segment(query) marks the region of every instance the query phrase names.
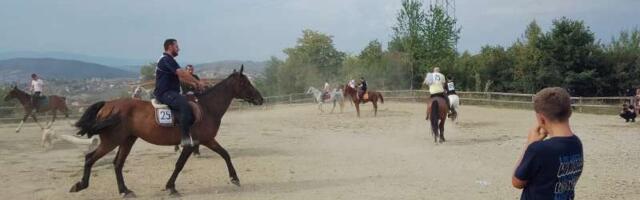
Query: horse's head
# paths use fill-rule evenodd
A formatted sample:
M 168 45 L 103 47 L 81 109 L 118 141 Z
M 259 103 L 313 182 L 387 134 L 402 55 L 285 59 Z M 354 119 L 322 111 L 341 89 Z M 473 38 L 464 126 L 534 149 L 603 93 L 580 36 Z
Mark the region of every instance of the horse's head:
M 13 86 L 12 88 L 7 94 L 4 99 L 4 101 L 8 101 L 14 98 L 17 98 L 18 93 L 19 94 L 17 86 Z
M 312 94 L 312 90 L 313 92 L 312 88 L 314 87 L 309 87 L 305 93 L 306 94 Z
M 264 101 L 264 100 L 260 93 L 253 85 L 247 76 L 243 74 L 243 66 L 242 64 L 240 71 L 234 70 L 232 74 L 228 78 L 231 84 L 233 92 L 234 98 L 242 99 L 251 103 L 255 105 L 261 105 Z

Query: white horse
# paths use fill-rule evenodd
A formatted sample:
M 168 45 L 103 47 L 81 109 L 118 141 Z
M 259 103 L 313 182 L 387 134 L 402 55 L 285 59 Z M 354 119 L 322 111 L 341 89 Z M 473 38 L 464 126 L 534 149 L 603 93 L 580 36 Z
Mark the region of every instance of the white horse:
M 459 113 L 460 101 L 459 96 L 456 94 L 451 94 L 449 95 L 448 96 L 450 105 L 451 106 L 449 107 L 456 111 L 450 115 L 451 120 L 457 123 L 457 117 Z
M 332 92 L 329 92 L 330 98 L 325 100 L 322 99 L 322 96 L 323 92 L 313 87 L 309 87 L 305 94 L 313 94 L 317 103 L 318 103 L 318 109 L 322 112 L 324 112 L 323 107 L 323 103 L 333 102 L 333 106 L 331 112 L 332 114 L 335 109 L 337 102 L 340 106 L 340 110 L 341 114 L 343 112 L 344 102 L 344 98 L 343 94 L 342 89 L 335 89 L 334 88 Z

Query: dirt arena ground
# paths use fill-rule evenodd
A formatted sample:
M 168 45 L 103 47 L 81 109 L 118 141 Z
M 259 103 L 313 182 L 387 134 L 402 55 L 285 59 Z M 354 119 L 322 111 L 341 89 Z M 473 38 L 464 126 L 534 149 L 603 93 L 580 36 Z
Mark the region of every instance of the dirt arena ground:
M 242 183 L 242 188 L 230 184 L 224 161 L 216 154 L 207 149 L 201 149 L 203 156 L 190 158 L 176 184 L 184 199 L 443 199 L 519 199 L 520 191 L 512 188 L 510 182 L 515 162 L 522 150 L 527 131 L 533 123 L 533 111 L 467 106 L 462 107 L 460 121 L 457 125 L 448 122 L 445 134 L 448 143 L 436 145 L 427 129 L 424 104 L 388 102 L 380 107 L 379 116 L 374 118 L 370 105 L 365 105 L 362 118 L 356 120 L 354 108 L 348 105 L 343 114 L 320 114 L 314 105 L 277 106 L 267 110 L 250 110 L 229 112 L 225 117 L 217 140 L 229 151 Z M 50 150 L 39 147 L 41 131 L 34 126 L 25 127 L 21 133 L 14 133 L 15 124 L 1 124 L 0 129 L 0 199 L 119 199 L 112 162 L 115 153 L 109 154 L 95 165 L 89 188 L 79 193 L 68 193 L 68 189 L 81 178 L 84 147 L 58 140 Z M 572 123 L 584 146 L 585 154 L 584 170 L 577 187 L 577 199 L 640 199 L 640 124 L 626 124 L 613 115 L 574 114 Z M 139 139 L 124 168 L 124 177 L 129 188 L 137 193 L 138 199 L 171 199 L 163 188 L 173 169 L 177 156 L 172 147 L 153 146 Z M 71 134 L 74 130 L 64 120 L 54 126 L 58 133 Z

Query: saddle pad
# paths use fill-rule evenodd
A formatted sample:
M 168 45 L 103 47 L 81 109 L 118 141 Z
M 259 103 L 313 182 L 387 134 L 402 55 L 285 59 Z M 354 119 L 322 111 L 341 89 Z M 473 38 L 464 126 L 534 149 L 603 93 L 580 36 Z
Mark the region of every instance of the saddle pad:
M 156 123 L 161 126 L 166 127 L 173 127 L 177 124 L 174 116 L 174 112 L 172 112 L 168 107 L 166 108 L 155 108 L 155 113 Z M 194 102 L 189 102 L 189 104 L 192 110 L 192 112 L 194 116 L 194 124 L 195 124 L 201 121 L 203 116 L 202 110 L 200 106 L 196 103 Z
M 155 108 L 155 116 L 157 124 L 164 127 L 173 127 L 175 126 L 175 122 L 173 114 L 171 110 L 167 108 Z
M 165 104 L 160 103 L 160 102 L 155 99 L 152 99 L 151 102 L 154 108 L 159 109 L 168 109 L 168 106 Z
M 363 94 L 363 99 L 368 100 L 369 99 L 369 95 L 368 92 L 365 92 L 364 96 Z

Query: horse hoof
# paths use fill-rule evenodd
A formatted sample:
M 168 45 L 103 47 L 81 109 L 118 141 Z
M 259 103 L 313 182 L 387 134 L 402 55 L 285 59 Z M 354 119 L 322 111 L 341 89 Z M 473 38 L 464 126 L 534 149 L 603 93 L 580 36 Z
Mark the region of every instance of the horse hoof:
M 137 197 L 133 191 L 128 190 L 126 191 L 122 193 L 121 192 L 122 198 L 135 198 Z
M 164 191 L 168 191 L 170 196 L 175 197 L 179 197 L 182 195 L 174 188 L 165 188 Z
M 231 183 L 239 187 L 241 186 L 240 183 L 239 179 L 235 178 L 232 178 L 231 181 Z
M 86 186 L 81 182 L 77 182 L 77 183 L 73 185 L 69 192 L 72 193 L 78 192 L 86 188 L 88 186 Z

